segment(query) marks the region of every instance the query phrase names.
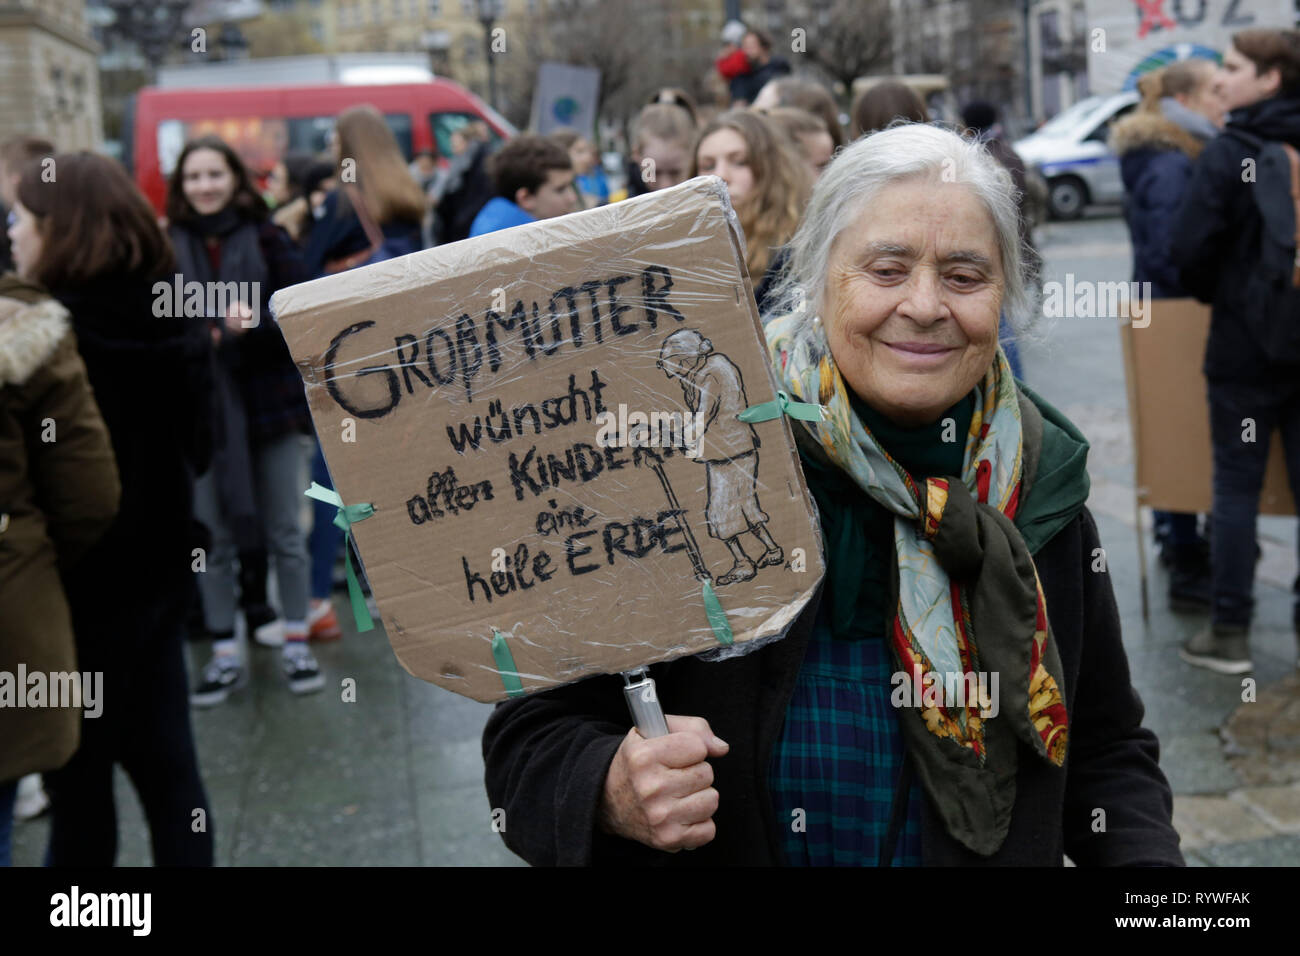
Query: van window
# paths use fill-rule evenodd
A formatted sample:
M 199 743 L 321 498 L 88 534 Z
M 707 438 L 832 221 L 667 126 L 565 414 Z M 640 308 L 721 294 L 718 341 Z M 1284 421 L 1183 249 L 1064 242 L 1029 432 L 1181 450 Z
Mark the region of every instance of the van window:
M 440 112 L 429 114 L 430 127 L 439 156 L 449 159 L 454 156 L 451 140 L 452 134 L 472 121 L 481 120 L 479 115 L 461 112 Z M 494 151 L 503 138 L 489 126 L 489 144 Z
M 318 154 L 326 152 L 335 123 L 335 116 L 314 117 L 275 117 L 243 116 L 191 121 L 163 120 L 158 124 L 157 141 L 159 169 L 166 178 L 172 174 L 185 142 L 202 135 L 215 134 L 232 146 L 257 177 L 267 174 L 286 153 L 292 151 Z M 385 114 L 386 121 L 408 162 L 413 156 L 412 122 L 410 114 Z

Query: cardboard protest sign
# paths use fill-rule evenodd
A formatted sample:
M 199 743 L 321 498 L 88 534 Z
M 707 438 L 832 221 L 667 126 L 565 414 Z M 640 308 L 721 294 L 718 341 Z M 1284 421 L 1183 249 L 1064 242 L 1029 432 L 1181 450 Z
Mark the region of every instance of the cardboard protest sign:
M 1207 387 L 1202 368 L 1210 324 L 1210 308 L 1190 299 L 1153 300 L 1146 326 L 1121 325 L 1135 457 L 1138 502 L 1158 509 L 1205 514 L 1211 510 L 1213 465 Z M 1260 501 L 1260 514 L 1295 514 L 1279 434 L 1254 436 L 1258 442 L 1271 442 L 1268 466 Z
M 818 528 L 785 418 L 746 424 L 735 417 L 745 408 L 774 400 L 775 392 L 736 221 L 720 179 L 707 177 L 611 206 L 494 233 L 285 289 L 270 303 L 301 373 L 335 487 L 347 505 L 370 503 L 375 513 L 352 527 L 393 651 L 411 674 L 481 701 L 542 690 L 599 673 L 613 673 L 723 646 L 705 610 L 706 581 L 724 612 L 735 647 L 780 634 L 810 599 L 823 571 Z M 504 636 L 514 670 L 493 655 L 494 633 Z

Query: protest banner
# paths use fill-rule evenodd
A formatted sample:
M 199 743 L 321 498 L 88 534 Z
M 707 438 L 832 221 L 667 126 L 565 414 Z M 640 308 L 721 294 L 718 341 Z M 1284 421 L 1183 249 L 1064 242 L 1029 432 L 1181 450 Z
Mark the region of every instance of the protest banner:
M 1123 323 L 1121 330 L 1135 458 L 1137 503 L 1162 510 L 1208 514 L 1212 503 L 1213 460 L 1210 437 L 1207 386 L 1202 370 L 1210 322 L 1210 307 L 1189 299 L 1153 299 L 1146 326 L 1139 328 Z M 1243 434 L 1260 442 L 1270 442 L 1269 462 L 1260 500 L 1260 514 L 1295 515 L 1295 506 L 1288 483 L 1279 433 L 1251 435 L 1243 422 Z
M 301 373 L 335 488 L 346 506 L 370 505 L 351 527 L 392 648 L 410 673 L 477 700 L 490 701 L 713 649 L 724 654 L 781 634 L 809 600 L 823 573 L 819 532 L 788 424 L 781 414 L 743 253 L 743 239 L 721 180 L 708 176 L 625 202 L 466 240 L 281 290 L 270 303 Z M 764 404 L 771 416 L 742 422 L 739 412 Z

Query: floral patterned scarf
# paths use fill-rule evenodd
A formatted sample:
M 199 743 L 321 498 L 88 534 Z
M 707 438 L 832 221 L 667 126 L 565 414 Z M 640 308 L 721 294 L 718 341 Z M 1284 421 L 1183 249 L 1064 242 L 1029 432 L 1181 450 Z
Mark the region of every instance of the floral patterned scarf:
M 1016 385 L 1002 350 L 974 391 L 974 412 L 965 443 L 961 476 L 913 478 L 880 445 L 855 413 L 819 321 L 799 334 L 801 315 L 775 319 L 765 327 L 771 356 L 779 381 L 797 400 L 822 404 L 830 413 L 821 421 L 800 421 L 827 458 L 878 504 L 894 514 L 896 604 L 887 631 L 897 668 L 895 702 L 903 704 L 900 725 L 921 781 L 951 835 L 975 852 L 989 856 L 1001 846 L 1009 827 L 1020 744 L 1057 767 L 1063 766 L 1069 737 L 1060 664 L 1033 560 L 1014 522 L 1021 499 L 1029 434 L 1042 435 L 1041 421 L 1025 429 Z M 1031 402 L 1023 403 L 1029 414 L 1038 415 Z

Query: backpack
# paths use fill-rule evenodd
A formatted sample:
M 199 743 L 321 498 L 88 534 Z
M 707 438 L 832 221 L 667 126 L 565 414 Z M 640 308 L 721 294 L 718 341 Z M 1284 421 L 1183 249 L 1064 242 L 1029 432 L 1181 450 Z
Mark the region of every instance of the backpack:
M 1246 307 L 1244 311 L 1246 327 L 1271 360 L 1283 364 L 1300 364 L 1300 260 L 1296 251 L 1300 242 L 1300 154 L 1289 144 L 1261 139 L 1234 129 L 1234 134 L 1256 149 L 1256 179 L 1249 189 L 1260 218 L 1257 267 L 1243 277 Z

